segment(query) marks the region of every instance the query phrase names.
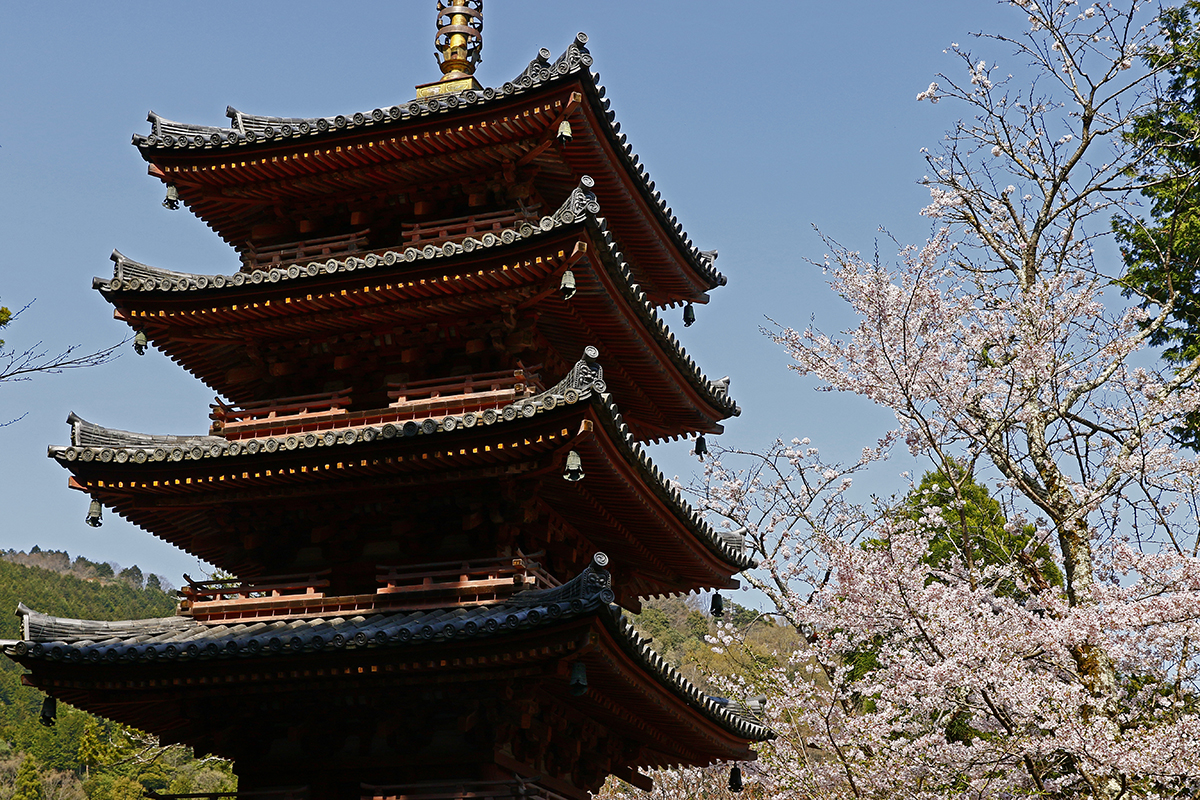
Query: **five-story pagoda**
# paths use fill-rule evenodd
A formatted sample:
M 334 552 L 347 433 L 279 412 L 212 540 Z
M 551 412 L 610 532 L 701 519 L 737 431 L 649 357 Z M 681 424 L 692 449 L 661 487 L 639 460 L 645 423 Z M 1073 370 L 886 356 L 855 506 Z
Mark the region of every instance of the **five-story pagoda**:
M 113 623 L 58 619 L 21 607 L 24 637 L 4 650 L 30 670 L 29 683 L 74 705 L 235 760 L 242 792 L 282 788 L 316 797 L 587 797 L 610 773 L 645 787 L 641 768 L 751 759 L 750 743 L 770 733 L 735 704 L 704 696 L 656 656 L 621 617 L 645 596 L 737 586 L 734 574 L 750 565 L 737 536 L 715 531 L 694 512 L 644 453 L 640 443 L 720 432 L 720 421 L 738 412 L 723 383 L 705 379 L 658 316 L 663 308 L 703 302 L 725 279 L 688 239 L 619 132 L 581 33 L 556 61 L 544 49 L 518 77 L 498 88 L 481 88 L 473 74 L 481 53 L 482 1 L 438 6 L 441 81 L 419 87 L 414 101 L 358 114 L 314 119 L 259 117 L 229 109 L 229 127 L 187 126 L 151 114 L 152 132 L 134 142 L 167 190 L 166 206 L 185 205 L 241 254 L 233 274 L 187 275 L 113 255 L 114 274 L 94 284 L 136 334 L 135 345 L 161 350 L 219 394 L 207 436 L 155 436 L 111 429 L 71 416 L 71 444 L 49 450 L 92 501 L 91 522 L 107 508 L 238 578 L 187 584 L 176 618 Z

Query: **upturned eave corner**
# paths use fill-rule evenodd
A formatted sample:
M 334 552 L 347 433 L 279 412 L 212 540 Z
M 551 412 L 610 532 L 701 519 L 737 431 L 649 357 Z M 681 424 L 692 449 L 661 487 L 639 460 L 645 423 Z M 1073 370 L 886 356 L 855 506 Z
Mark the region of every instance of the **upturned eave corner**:
M 690 272 L 697 288 L 673 301 L 703 302 L 703 292 L 728 284 L 727 277 L 715 268 L 717 251 L 702 251 L 694 244 L 660 192 L 617 121 L 599 74 L 592 71 L 592 58 L 586 47 L 587 37 L 582 32 L 552 64 L 540 52 L 516 78 L 497 87 L 418 99 L 385 108 L 334 117 L 294 118 L 250 115 L 228 107 L 231 127 L 207 126 L 172 121 L 152 112 L 147 116 L 152 126 L 150 135 L 135 135 L 134 142 L 145 160 L 153 165 L 176 161 L 181 157 L 199 158 L 206 154 L 245 150 L 264 151 L 286 143 L 293 148 L 311 139 L 365 135 L 392 126 L 404 127 L 469 113 L 537 91 L 550 90 L 578 81 L 600 129 L 597 133 L 608 144 L 635 191 Z M 185 205 L 192 197 L 187 184 L 176 187 Z M 170 173 L 159 168 L 156 175 L 165 185 L 173 181 Z

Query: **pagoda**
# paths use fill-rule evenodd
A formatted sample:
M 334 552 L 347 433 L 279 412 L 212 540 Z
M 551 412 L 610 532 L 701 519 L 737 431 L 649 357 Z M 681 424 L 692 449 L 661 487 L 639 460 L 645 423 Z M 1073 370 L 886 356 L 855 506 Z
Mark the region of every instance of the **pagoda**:
M 581 33 L 556 60 L 544 49 L 510 83 L 483 89 L 473 74 L 482 49 L 482 0 L 438 3 L 440 81 L 419 86 L 413 101 L 348 115 L 308 119 L 255 116 L 230 108 L 224 128 L 177 123 L 151 113 L 152 130 L 133 141 L 167 192 L 166 207 L 187 207 L 236 250 L 241 263 L 226 274 L 185 274 L 113 254 L 113 274 L 93 284 L 135 334 L 135 347 L 162 351 L 218 394 L 204 435 L 170 436 L 126 432 L 70 416 L 70 444 L 49 449 L 91 501 L 88 522 L 99 526 L 105 508 L 236 577 L 185 583 L 177 617 L 109 623 L 51 617 L 21 606 L 22 639 L 1 644 L 47 696 L 196 748 L 233 759 L 242 794 L 329 798 L 588 797 L 610 774 L 649 789 L 645 769 L 754 759 L 751 743 L 771 736 L 749 704 L 706 696 L 657 656 L 621 613 L 640 610 L 640 598 L 737 587 L 736 573 L 753 565 L 738 534 L 712 529 L 650 461 L 643 444 L 720 433 L 721 421 L 740 412 L 723 381 L 707 380 L 664 323 L 662 311 L 683 306 L 685 321 L 725 279 L 689 239 L 621 134 Z

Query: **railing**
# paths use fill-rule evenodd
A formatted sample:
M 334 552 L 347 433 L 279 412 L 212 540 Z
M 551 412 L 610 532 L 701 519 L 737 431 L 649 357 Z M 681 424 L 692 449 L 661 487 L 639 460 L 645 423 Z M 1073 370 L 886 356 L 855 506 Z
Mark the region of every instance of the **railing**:
M 323 589 L 329 586 L 329 581 L 321 576 L 328 573 L 327 569 L 322 573 L 276 576 L 247 581 L 237 578 L 198 582 L 184 574 L 187 584 L 177 592 L 181 598 L 180 611 L 199 621 L 212 622 L 228 620 L 306 614 L 309 610 L 327 605 Z
M 445 409 L 452 409 L 464 411 L 506 405 L 519 399 L 542 391 L 540 380 L 536 375 L 527 375 L 525 369 L 469 375 L 454 379 L 438 379 L 401 383 L 389 383 L 387 395 L 392 402 L 389 407 L 416 413 Z
M 404 246 L 422 246 L 426 244 L 439 244 L 472 236 L 478 237 L 488 232 L 498 233 L 507 228 L 512 228 L 522 223 L 535 221 L 540 207 L 535 205 L 523 211 L 509 210 L 402 225 Z
M 507 210 L 405 224 L 401 228 L 401 243 L 392 246 L 368 248 L 369 228 L 344 235 L 307 239 L 260 248 L 247 245 L 242 250 L 243 271 L 284 267 L 332 258 L 343 259 L 347 256 L 431 244 L 439 245 L 449 241 L 458 241 L 472 236 L 480 237 L 489 232 L 498 233 L 526 222 L 536 223 L 540 206 L 536 204 L 521 210 Z
M 239 578 L 221 579 L 201 582 L 194 581 L 185 574 L 184 578 L 188 585 L 179 590 L 179 594 L 194 602 L 220 601 L 242 599 L 277 598 L 298 594 L 309 596 L 324 596 L 316 590 L 329 586 L 329 581 L 319 576 L 328 574 L 328 570 L 317 573 L 277 576 L 259 579 L 253 583 L 249 583 Z
M 365 251 L 369 229 L 364 229 L 353 233 L 330 237 L 316 238 L 281 244 L 261 249 L 248 245 L 242 250 L 243 270 L 268 269 L 303 263 L 319 259 L 339 258 Z
M 388 596 L 405 607 L 415 609 L 497 602 L 525 589 L 547 589 L 561 584 L 541 569 L 541 565 L 528 556 L 519 557 L 429 564 L 417 566 L 379 566 L 377 580 L 385 585 L 377 589 L 377 594 Z
M 327 596 L 323 590 L 329 586 L 328 572 L 258 578 L 244 581 L 238 578 L 198 582 L 184 575 L 187 585 L 178 591 L 181 613 L 201 622 L 220 623 L 355 615 L 379 611 L 414 610 L 501 602 L 520 591 L 551 588 L 561 584 L 534 559 L 544 553 L 529 555 L 415 565 L 377 566 L 377 581 L 383 585 L 370 594 Z
M 178 794 L 174 793 L 160 793 L 150 789 L 146 790 L 143 797 L 153 800 L 183 800 L 187 798 L 200 798 L 208 800 L 218 800 L 222 798 L 233 798 L 237 800 L 241 798 L 260 798 L 264 800 L 307 800 L 309 793 L 308 786 L 294 788 L 247 791 Z
M 337 392 L 281 398 L 267 401 L 247 403 L 234 407 L 223 404 L 218 398 L 216 404 L 210 404 L 210 417 L 214 422 L 210 430 L 213 434 L 224 434 L 230 438 L 242 438 L 231 434 L 247 435 L 256 431 L 276 429 L 282 421 L 304 418 L 313 423 L 319 419 L 335 419 L 346 415 L 346 407 L 351 404 L 350 389 L 344 389 Z
M 350 388 L 331 393 L 289 397 L 231 406 L 218 401 L 210 406 L 210 434 L 233 440 L 284 434 L 320 432 L 359 426 L 374 425 L 502 407 L 543 390 L 540 378 L 526 369 L 513 370 L 403 383 L 389 383 L 387 395 L 391 402 L 387 408 L 356 411 L 347 410 L 352 402 Z

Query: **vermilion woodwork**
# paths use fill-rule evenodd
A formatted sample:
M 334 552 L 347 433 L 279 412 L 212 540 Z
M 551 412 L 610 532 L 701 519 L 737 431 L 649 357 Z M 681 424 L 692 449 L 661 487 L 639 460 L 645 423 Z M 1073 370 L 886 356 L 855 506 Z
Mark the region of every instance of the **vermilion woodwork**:
M 495 90 L 443 81 L 411 103 L 341 118 L 259 118 L 230 109 L 230 128 L 180 124 L 152 115 L 153 133 L 135 140 L 155 177 L 237 250 L 237 265 L 226 274 L 185 274 L 113 254 L 114 275 L 93 282 L 121 319 L 219 394 L 204 435 L 152 435 L 119 430 L 70 416 L 71 443 L 49 451 L 70 473 L 70 485 L 151 533 L 237 576 L 186 583 L 176 617 L 108 622 L 54 618 L 21 606 L 23 637 L 0 648 L 30 669 L 26 683 L 74 705 L 235 761 L 241 796 L 444 800 L 497 795 L 582 800 L 611 774 L 649 789 L 643 769 L 753 759 L 751 743 L 771 733 L 734 703 L 707 697 L 654 654 L 623 617 L 647 596 L 738 586 L 735 573 L 752 565 L 739 535 L 715 531 L 650 460 L 642 443 L 721 431 L 721 421 L 738 412 L 725 380 L 709 381 L 679 344 L 660 314 L 681 303 L 702 303 L 725 279 L 687 237 L 618 131 L 581 35 L 556 62 L 543 52 L 514 80 Z

